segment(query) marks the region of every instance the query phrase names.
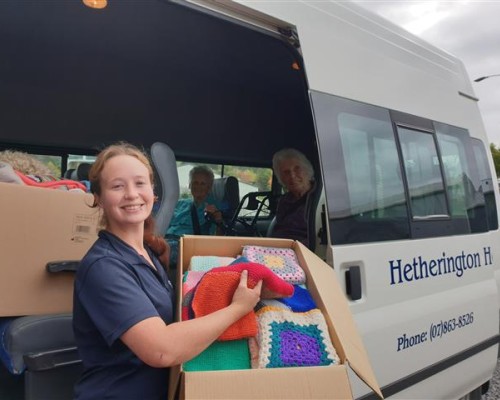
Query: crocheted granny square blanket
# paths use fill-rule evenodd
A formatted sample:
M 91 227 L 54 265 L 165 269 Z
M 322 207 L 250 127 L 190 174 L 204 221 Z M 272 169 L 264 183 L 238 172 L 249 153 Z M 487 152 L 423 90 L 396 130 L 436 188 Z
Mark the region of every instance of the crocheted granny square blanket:
M 282 309 L 276 309 L 272 307 L 262 308 L 257 313 L 258 326 L 259 330 L 257 337 L 259 349 L 258 368 L 302 367 L 307 366 L 322 366 L 340 363 L 339 358 L 331 342 L 325 320 L 320 310 L 315 309 L 305 313 L 296 313 Z
M 190 262 L 189 270 L 194 271 L 201 271 L 206 272 L 210 270 L 215 267 L 225 266 L 231 264 L 236 258 L 232 257 L 208 256 L 192 256 Z
M 270 268 L 275 273 L 289 283 L 300 285 L 305 283 L 306 279 L 305 272 L 300 266 L 296 255 L 293 249 L 287 248 L 282 248 L 258 246 L 252 246 L 248 245 L 243 247 L 242 255 L 252 262 L 263 264 Z

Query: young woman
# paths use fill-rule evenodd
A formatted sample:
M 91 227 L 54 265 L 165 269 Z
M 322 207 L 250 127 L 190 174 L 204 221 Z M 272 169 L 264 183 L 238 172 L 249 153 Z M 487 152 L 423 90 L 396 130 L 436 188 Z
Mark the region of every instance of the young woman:
M 74 295 L 74 332 L 84 369 L 81 378 L 75 387 L 75 399 L 165 399 L 168 387 L 168 367 L 189 360 L 207 348 L 225 329 L 252 310 L 259 300 L 261 284 L 252 289 L 247 288 L 247 273 L 242 273 L 240 283 L 229 306 L 204 317 L 177 323 L 173 323 L 174 291 L 158 255 L 168 264 L 168 248 L 163 239 L 154 236 L 151 212 L 154 200 L 152 167 L 146 155 L 132 145 L 122 143 L 105 148 L 98 156 L 89 174 L 95 206 L 101 208 L 103 228 L 97 240 L 83 259 L 76 275 Z

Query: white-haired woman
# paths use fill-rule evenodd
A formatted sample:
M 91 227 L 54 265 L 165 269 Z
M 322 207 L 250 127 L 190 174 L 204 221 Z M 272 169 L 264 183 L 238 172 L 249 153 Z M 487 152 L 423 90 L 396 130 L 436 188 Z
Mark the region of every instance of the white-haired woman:
M 308 245 L 308 234 L 306 210 L 306 204 L 308 195 L 311 191 L 314 185 L 314 171 L 312 165 L 302 152 L 292 148 L 287 148 L 281 150 L 274 154 L 273 159 L 273 170 L 279 182 L 286 190 L 285 195 L 281 197 L 278 203 L 276 215 L 276 222 L 272 234 L 273 237 L 286 238 L 297 240 L 302 242 L 303 244 Z
M 175 267 L 177 261 L 178 249 L 178 241 L 180 237 L 186 234 L 198 234 L 209 235 L 218 233 L 218 227 L 222 222 L 222 216 L 218 202 L 210 195 L 214 179 L 214 175 L 211 169 L 204 165 L 200 165 L 191 169 L 189 175 L 189 186 L 192 195 L 192 199 L 183 199 L 179 200 L 174 211 L 173 217 L 167 230 L 166 237 L 171 248 L 171 256 L 170 258 L 171 266 Z

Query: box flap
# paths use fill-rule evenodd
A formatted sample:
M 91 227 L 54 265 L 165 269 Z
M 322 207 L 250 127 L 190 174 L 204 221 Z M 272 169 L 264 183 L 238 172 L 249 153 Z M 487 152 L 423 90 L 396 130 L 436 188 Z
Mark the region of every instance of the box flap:
M 295 242 L 299 249 L 298 256 L 304 258 L 300 262 L 305 262 L 309 267 L 309 271 L 321 292 L 321 299 L 328 315 L 325 317 L 330 319 L 342 344 L 346 359 L 352 369 L 370 388 L 382 398 L 383 396 L 377 382 L 362 341 L 357 329 L 349 307 L 344 294 L 336 278 L 335 273 L 332 268 L 318 257 L 301 243 Z
M 223 371 L 183 372 L 184 388 L 181 387 L 181 398 L 192 399 L 215 399 L 220 400 L 249 399 L 260 399 L 264 400 L 273 399 L 352 399 L 352 392 L 350 387 L 346 368 L 334 366 L 330 367 L 323 367 L 287 368 L 286 370 L 278 368 Z

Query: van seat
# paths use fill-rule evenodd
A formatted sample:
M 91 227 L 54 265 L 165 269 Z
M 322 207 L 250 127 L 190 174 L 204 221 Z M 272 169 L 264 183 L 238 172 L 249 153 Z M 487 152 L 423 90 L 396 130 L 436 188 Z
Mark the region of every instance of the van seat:
M 77 168 L 72 170 L 68 170 L 68 171 L 72 171 L 70 176 L 69 174 L 70 179 L 77 181 L 88 181 L 89 179 L 89 172 L 92 165 L 91 163 L 80 163 Z
M 68 348 L 75 347 L 75 343 L 72 325 L 72 314 L 60 314 L 40 315 L 32 316 L 0 318 L 0 357 L 3 362 L 9 371 L 14 374 L 22 374 L 26 368 L 24 357 L 25 355 Z
M 211 194 L 221 205 L 221 210 L 223 219 L 226 226 L 231 221 L 240 202 L 239 187 L 239 183 L 237 177 L 232 176 L 225 177 L 214 179 Z
M 73 398 L 73 387 L 83 369 L 75 343 L 72 326 L 72 314 L 52 314 L 9 318 L 0 318 L 0 357 L 10 373 L 17 375 L 24 374 L 24 400 L 65 399 Z

